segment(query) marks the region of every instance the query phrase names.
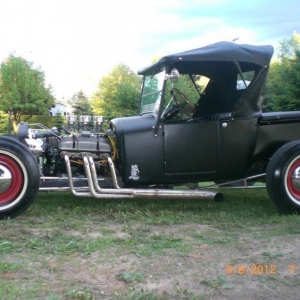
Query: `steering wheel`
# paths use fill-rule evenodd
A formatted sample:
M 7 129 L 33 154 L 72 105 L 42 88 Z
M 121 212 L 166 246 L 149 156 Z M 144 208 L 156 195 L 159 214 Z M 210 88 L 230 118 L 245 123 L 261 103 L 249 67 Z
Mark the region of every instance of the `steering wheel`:
M 181 91 L 176 88 L 172 88 L 170 91 L 170 93 L 174 100 L 177 105 L 181 107 L 183 112 L 190 117 L 192 117 L 195 112 L 195 110 L 194 106 L 191 101 L 187 98 L 188 97 L 181 92 Z

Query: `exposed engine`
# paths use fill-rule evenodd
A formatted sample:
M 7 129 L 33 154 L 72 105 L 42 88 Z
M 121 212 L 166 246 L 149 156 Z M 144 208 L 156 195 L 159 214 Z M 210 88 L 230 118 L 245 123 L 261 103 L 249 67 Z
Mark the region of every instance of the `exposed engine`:
M 115 146 L 111 146 L 113 142 L 112 138 L 101 132 L 101 126 L 103 121 L 103 117 L 94 117 L 97 121 L 91 121 L 90 116 L 80 116 L 80 122 L 76 123 L 75 116 L 69 116 L 73 118 L 68 118 L 68 127 L 62 128 L 65 134 L 61 134 L 55 127 L 50 129 L 40 124 L 31 124 L 30 127 L 40 127 L 36 129 L 29 128 L 27 123 L 19 123 L 19 136 L 21 140 L 24 139 L 31 151 L 37 159 L 40 166 L 42 176 L 54 176 L 66 174 L 64 155 L 68 155 L 71 163 L 72 173 L 77 176 L 84 174 L 84 169 L 82 157 L 82 153 L 86 153 L 93 158 L 96 169 L 98 174 L 104 176 L 108 168 L 107 163 L 108 156 L 114 157 L 116 154 Z
M 107 161 L 107 157 L 111 155 L 111 147 L 107 137 L 103 137 L 98 134 L 94 135 L 85 133 L 77 135 L 73 134 L 71 136 L 55 137 L 46 138 L 45 143 L 43 167 L 43 172 L 44 176 L 55 175 L 59 173 L 65 173 L 65 166 L 64 157 L 66 154 L 69 156 L 72 167 L 72 173 L 83 174 L 84 172 L 81 153 L 85 152 L 93 157 L 96 168 L 100 173 L 104 173 L 105 166 Z

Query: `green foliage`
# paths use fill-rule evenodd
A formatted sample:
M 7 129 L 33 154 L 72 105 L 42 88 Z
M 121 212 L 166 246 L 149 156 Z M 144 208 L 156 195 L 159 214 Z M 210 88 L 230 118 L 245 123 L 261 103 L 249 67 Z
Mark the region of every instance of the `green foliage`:
M 293 100 L 298 100 L 296 101 L 299 102 L 300 98 L 300 49 L 296 51 L 295 54 L 294 58 L 290 61 L 290 67 L 288 70 L 289 79 L 290 87 L 290 91 L 293 97 Z M 296 104 L 299 108 L 299 103 Z M 299 41 L 299 45 L 300 47 L 300 43 Z
M 0 273 L 4 273 L 11 272 L 17 270 L 21 268 L 21 263 L 16 263 L 4 262 L 0 262 Z
M 55 116 L 41 115 L 35 115 L 31 116 L 27 115 L 22 115 L 20 121 L 24 121 L 30 124 L 37 123 L 39 123 L 44 125 L 49 128 L 51 128 L 54 126 L 61 130 L 62 126 L 66 124 L 66 118 L 59 113 Z M 7 133 L 8 131 L 8 114 L 2 113 L 4 112 L 0 111 L 0 133 Z
M 141 282 L 143 278 L 143 273 L 138 271 L 134 272 L 131 272 L 119 274 L 117 276 L 118 279 L 127 283 L 137 282 Z
M 35 115 L 31 116 L 27 115 L 23 115 L 22 117 L 21 115 L 21 121 L 26 121 L 28 123 L 40 123 L 50 128 L 53 126 L 53 121 L 54 117 L 53 116 L 45 115 Z
M 60 112 L 57 112 L 55 116 L 53 117 L 52 118 L 52 123 L 55 128 L 56 126 L 59 131 L 63 129 L 61 128 L 65 125 L 66 121 L 65 117 L 62 116 Z
M 200 97 L 200 93 L 203 91 L 204 87 L 200 82 L 201 78 L 200 76 L 194 76 L 194 80 L 196 85 L 198 89 L 198 92 L 193 82 L 190 77 L 191 76 L 185 75 L 181 75 L 179 79 L 176 83 L 172 84 L 171 80 L 168 80 L 166 90 L 165 96 L 167 101 L 170 99 L 170 90 L 173 86 L 174 87 L 180 90 L 192 103 L 196 104 L 198 101 Z
M 39 69 L 34 69 L 32 63 L 27 61 L 23 58 L 10 55 L 8 59 L 1 64 L 0 73 L 0 109 L 4 111 L 11 111 L 14 124 L 19 122 L 22 115 L 26 114 L 30 115 L 47 113 L 49 108 L 54 103 L 54 99 L 51 93 L 51 87 L 45 87 L 44 73 Z
M 3 133 L 8 131 L 8 114 L 0 110 L 0 133 Z
M 294 33 L 293 37 L 289 40 L 284 40 L 280 42 L 278 60 L 272 63 L 270 69 L 265 91 L 263 106 L 263 111 L 293 111 L 300 110 L 300 35 Z
M 81 290 L 71 290 L 67 292 L 67 299 L 71 299 L 86 300 L 91 300 L 95 299 L 93 292 L 86 288 L 85 288 Z
M 77 93 L 73 95 L 72 100 L 73 102 L 74 114 L 79 116 L 82 115 L 91 115 L 92 113 L 92 108 L 88 98 L 87 97 L 83 92 L 82 90 Z
M 95 114 L 104 114 L 106 118 L 111 118 L 115 117 L 137 115 L 139 92 L 140 84 L 140 80 L 139 76 L 134 73 L 129 67 L 123 64 L 119 64 L 106 76 L 102 78 L 99 82 L 98 90 L 95 94 L 92 103 L 93 109 Z
M 295 32 L 294 33 L 291 39 L 287 40 L 286 38 L 278 43 L 280 44 L 278 57 L 280 61 L 284 64 L 288 64 L 290 59 L 294 57 L 296 52 L 300 50 L 300 35 Z

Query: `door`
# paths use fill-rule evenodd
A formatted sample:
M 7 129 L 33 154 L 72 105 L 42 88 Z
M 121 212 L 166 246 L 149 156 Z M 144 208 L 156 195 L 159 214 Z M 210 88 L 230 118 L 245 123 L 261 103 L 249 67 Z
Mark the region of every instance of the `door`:
M 202 120 L 195 122 L 185 122 L 164 124 L 163 128 L 164 132 L 164 156 L 165 172 L 167 175 L 178 174 L 192 174 L 215 173 L 217 165 L 218 133 L 218 121 L 206 121 Z

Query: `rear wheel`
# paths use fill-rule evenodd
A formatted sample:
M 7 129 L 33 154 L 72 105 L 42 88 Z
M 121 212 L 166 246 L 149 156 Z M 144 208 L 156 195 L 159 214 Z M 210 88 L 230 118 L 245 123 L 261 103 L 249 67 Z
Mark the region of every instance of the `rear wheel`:
M 40 183 L 39 167 L 33 155 L 24 145 L 16 140 L 9 137 L 0 137 L 0 219 L 11 217 L 12 218 L 17 216 L 27 209 L 33 201 L 39 189 Z
M 266 180 L 267 188 L 269 195 L 272 200 L 282 211 L 287 213 L 300 212 L 300 141 L 294 141 L 286 144 L 276 151 L 271 160 L 268 166 L 266 176 Z

